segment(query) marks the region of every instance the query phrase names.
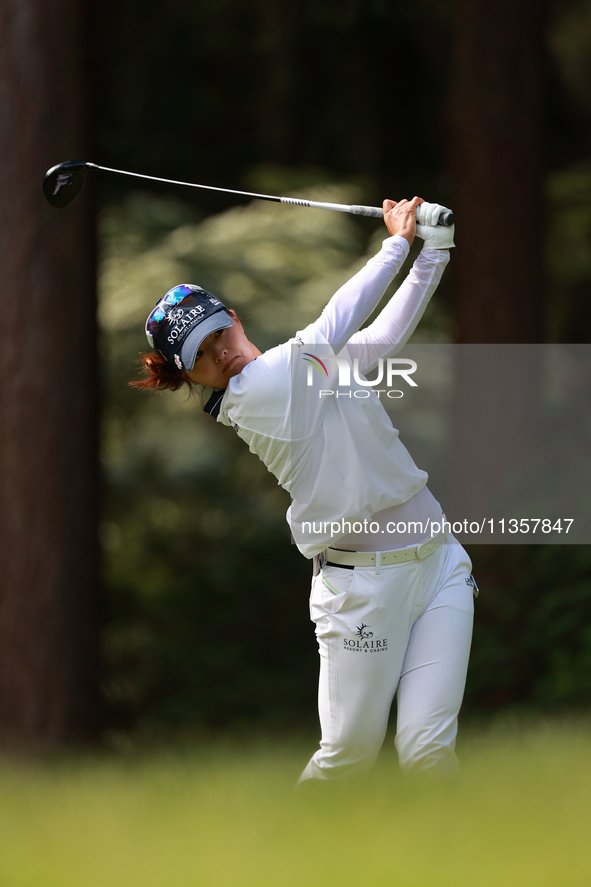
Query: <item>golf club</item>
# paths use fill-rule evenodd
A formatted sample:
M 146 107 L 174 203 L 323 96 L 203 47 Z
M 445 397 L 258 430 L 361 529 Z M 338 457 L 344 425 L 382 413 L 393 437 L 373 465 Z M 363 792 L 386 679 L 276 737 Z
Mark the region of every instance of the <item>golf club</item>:
M 83 189 L 87 174 L 90 169 L 152 181 L 231 194 L 297 206 L 316 208 L 350 213 L 356 215 L 383 218 L 383 208 L 359 205 L 346 205 L 295 198 L 268 195 L 222 188 L 213 186 L 178 181 L 105 167 L 86 161 L 68 161 L 57 165 L 48 170 L 43 180 L 43 189 L 46 199 L 53 207 L 62 209 L 71 205 L 77 198 Z M 437 221 L 418 219 L 423 224 L 437 224 L 449 227 L 453 224 L 453 212 L 441 206 L 440 212 L 435 214 Z M 434 204 L 421 204 L 420 210 L 423 215 L 428 208 L 436 208 Z

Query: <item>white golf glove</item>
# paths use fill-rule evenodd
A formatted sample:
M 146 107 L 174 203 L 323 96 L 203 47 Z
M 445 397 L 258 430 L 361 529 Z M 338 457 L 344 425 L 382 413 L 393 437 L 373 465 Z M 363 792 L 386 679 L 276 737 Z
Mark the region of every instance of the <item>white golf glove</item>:
M 416 224 L 416 235 L 420 238 L 424 240 L 424 248 L 439 249 L 448 249 L 455 246 L 454 239 L 455 226 L 448 227 L 442 226 L 430 226 Z
M 417 236 L 424 240 L 424 244 L 425 248 L 444 249 L 450 248 L 455 246 L 453 238 L 455 229 L 454 227 L 439 226 L 437 223 L 441 212 L 447 209 L 441 205 L 424 202 L 418 205 L 416 212 L 417 223 L 416 228 L 416 232 Z
M 416 213 L 416 220 L 418 225 L 427 226 L 436 226 L 438 222 L 439 217 L 442 212 L 448 212 L 447 208 L 438 204 L 423 202 L 417 206 Z

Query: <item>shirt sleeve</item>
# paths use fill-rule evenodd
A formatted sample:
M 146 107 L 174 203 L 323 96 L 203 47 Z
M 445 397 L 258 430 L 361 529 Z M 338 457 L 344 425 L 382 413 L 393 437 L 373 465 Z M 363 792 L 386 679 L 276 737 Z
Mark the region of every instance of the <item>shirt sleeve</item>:
M 353 347 L 360 371 L 365 374 L 375 366 L 379 359 L 395 353 L 401 349 L 411 336 L 420 320 L 431 297 L 437 288 L 444 270 L 449 260 L 449 250 L 423 249 L 417 258 L 409 274 L 371 325 L 355 333 L 346 344 Z
M 328 342 L 337 354 L 372 313 L 408 255 L 410 248 L 407 240 L 401 236 L 395 235 L 384 240 L 381 251 L 369 260 L 366 265 L 334 294 L 316 321 L 299 334 L 306 341 L 315 341 L 318 334 Z

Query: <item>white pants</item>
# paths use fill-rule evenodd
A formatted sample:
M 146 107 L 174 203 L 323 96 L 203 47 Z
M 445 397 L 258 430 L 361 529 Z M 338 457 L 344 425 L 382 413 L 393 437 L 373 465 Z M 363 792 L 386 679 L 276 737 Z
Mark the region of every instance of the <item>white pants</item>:
M 313 580 L 310 602 L 311 618 L 315 623 L 320 655 L 319 710 L 322 735 L 320 746 L 304 770 L 299 782 L 311 779 L 328 780 L 367 768 L 375 761 L 384 740 L 391 706 L 396 693 L 398 708 L 396 744 L 402 769 L 409 773 L 433 768 L 450 771 L 457 769 L 455 746 L 458 714 L 463 697 L 472 633 L 473 611 L 473 590 L 470 558 L 458 542 L 445 543 L 423 560 L 385 566 L 349 569 L 327 565 Z

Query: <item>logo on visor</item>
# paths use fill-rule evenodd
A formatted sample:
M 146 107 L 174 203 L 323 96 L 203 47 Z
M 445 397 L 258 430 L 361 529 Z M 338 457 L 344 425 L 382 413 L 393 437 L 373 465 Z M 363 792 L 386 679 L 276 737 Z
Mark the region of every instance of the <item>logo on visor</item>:
M 169 312 L 168 319 L 170 326 L 170 331 L 167 340 L 170 344 L 174 344 L 183 340 L 187 335 L 201 319 L 201 316 L 205 313 L 205 309 L 201 306 L 195 306 L 186 311 L 182 308 Z

